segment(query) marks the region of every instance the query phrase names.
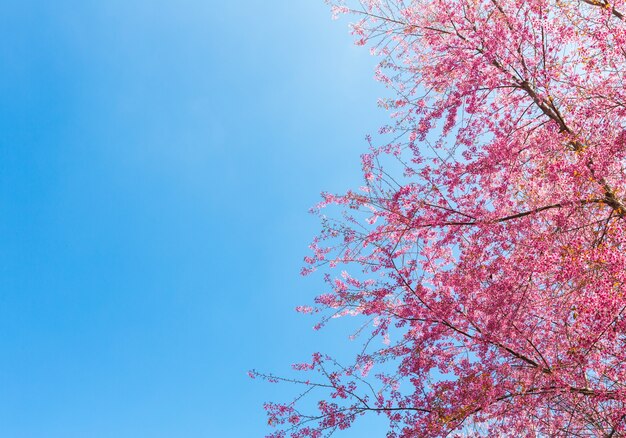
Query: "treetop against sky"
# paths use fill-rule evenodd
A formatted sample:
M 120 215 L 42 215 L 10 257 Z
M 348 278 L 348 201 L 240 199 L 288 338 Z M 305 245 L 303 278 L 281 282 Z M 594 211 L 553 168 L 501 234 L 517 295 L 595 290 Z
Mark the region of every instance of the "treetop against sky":
M 362 156 L 363 186 L 340 194 L 325 193 L 318 207 L 323 231 L 312 243 L 303 273 L 325 272 L 326 291 L 300 311 L 318 314 L 321 327 L 334 317 L 358 317 L 364 325 L 358 332 L 364 348 L 350 363 L 341 363 L 330 356 L 316 352 L 309 363 L 296 365 L 297 377 L 258 376 L 295 383 L 301 395 L 293 401 L 266 404 L 270 424 L 279 428 L 272 437 L 321 437 L 352 426 L 363 415 L 384 415 L 389 421 L 388 437 L 483 436 L 585 436 L 614 437 L 626 435 L 626 299 L 625 144 L 626 3 L 600 0 L 434 0 L 344 1 L 332 5 L 334 15 L 348 15 L 357 45 L 367 46 L 380 61 L 375 77 L 389 90 L 381 104 L 392 117 Z

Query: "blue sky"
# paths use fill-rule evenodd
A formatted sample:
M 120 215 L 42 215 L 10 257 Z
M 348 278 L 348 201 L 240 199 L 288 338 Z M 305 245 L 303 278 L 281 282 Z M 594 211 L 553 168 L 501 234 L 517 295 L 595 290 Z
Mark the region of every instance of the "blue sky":
M 0 436 L 14 438 L 257 437 L 268 433 L 261 405 L 265 400 L 285 400 L 295 389 L 250 380 L 245 373 L 251 368 L 278 373 L 288 372 L 290 363 L 306 360 L 312 351 L 342 351 L 349 335 L 339 324 L 316 334 L 311 329 L 316 320 L 293 312 L 295 305 L 308 304 L 324 286 L 320 275 L 302 279 L 298 273 L 309 242 L 318 229 L 318 220 L 307 213 L 322 190 L 337 191 L 360 185 L 358 156 L 367 148 L 363 136 L 380 126 L 387 116 L 375 107 L 376 98 L 385 92 L 372 80 L 375 61 L 363 48 L 354 47 L 345 21 L 333 22 L 322 0 L 288 1 L 140 0 L 6 1 L 0 19 L 0 347 Z M 367 422 L 340 437 L 382 436 L 382 422 Z

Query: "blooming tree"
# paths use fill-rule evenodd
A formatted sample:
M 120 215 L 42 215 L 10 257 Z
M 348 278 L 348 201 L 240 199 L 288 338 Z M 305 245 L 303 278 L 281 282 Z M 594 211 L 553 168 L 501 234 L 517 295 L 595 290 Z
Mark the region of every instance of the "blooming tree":
M 324 268 L 330 291 L 316 298 L 316 306 L 299 310 L 321 314 L 320 326 L 333 316 L 357 316 L 367 323 L 363 352 L 347 365 L 317 353 L 310 363 L 295 366 L 305 373 L 302 378 L 282 379 L 301 384 L 303 396 L 290 403 L 266 404 L 270 424 L 279 427 L 274 437 L 321 437 L 351 426 L 363 414 L 388 416 L 390 437 L 489 436 L 626 436 L 626 174 L 626 1 L 594 0 L 349 0 L 332 6 L 335 14 L 350 14 L 356 22 L 351 27 L 359 45 L 368 45 L 381 60 L 375 76 L 389 88 L 391 97 L 379 103 L 391 112 L 392 122 L 380 130 L 387 140 L 371 147 L 362 159 L 365 186 L 341 195 L 324 194 L 317 211 L 325 213 L 338 207 L 343 212 L 332 219 L 322 214 L 323 232 L 314 242 L 305 273 Z M 255 374 L 275 381 L 282 378 Z

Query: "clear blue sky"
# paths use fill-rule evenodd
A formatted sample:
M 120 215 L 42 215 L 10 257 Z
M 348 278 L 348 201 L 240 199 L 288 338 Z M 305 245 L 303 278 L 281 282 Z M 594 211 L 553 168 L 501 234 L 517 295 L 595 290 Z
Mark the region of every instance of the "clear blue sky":
M 12 0 L 3 3 L 0 32 L 0 438 L 261 437 L 268 431 L 261 405 L 265 400 L 283 400 L 295 390 L 248 379 L 246 371 L 252 368 L 280 373 L 317 351 L 341 351 L 349 333 L 335 326 L 318 335 L 310 330 L 316 320 L 294 313 L 294 306 L 309 303 L 324 286 L 320 275 L 302 279 L 298 274 L 307 245 L 318 229 L 318 219 L 307 214 L 321 190 L 337 191 L 360 185 L 358 155 L 365 150 L 364 134 L 374 131 L 387 117 L 374 104 L 382 89 L 372 80 L 374 62 L 365 49 L 354 47 L 345 21 L 333 22 L 323 0 L 245 1 L 187 0 Z M 381 430 L 368 423 L 368 435 L 357 429 L 340 437 L 382 436 Z

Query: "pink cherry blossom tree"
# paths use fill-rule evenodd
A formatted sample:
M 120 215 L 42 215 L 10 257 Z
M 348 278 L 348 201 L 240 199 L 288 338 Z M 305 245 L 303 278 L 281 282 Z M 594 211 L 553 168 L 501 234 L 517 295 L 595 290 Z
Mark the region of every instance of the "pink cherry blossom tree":
M 349 427 L 363 415 L 385 415 L 389 421 L 388 437 L 499 436 L 584 436 L 611 437 L 626 436 L 626 21 L 626 0 L 584 0 L 349 0 L 332 6 L 334 14 L 350 14 L 357 44 L 367 46 L 381 60 L 375 76 L 388 87 L 390 96 L 379 103 L 390 112 L 391 124 L 381 129 L 384 141 L 372 140 L 362 162 L 365 186 L 339 195 L 325 194 L 317 210 L 324 212 L 322 234 L 314 240 L 304 273 L 325 269 L 329 292 L 316 298 L 316 306 L 299 308 L 319 315 L 321 325 L 335 316 L 362 318 L 367 334 L 360 333 L 365 347 L 352 364 L 340 364 L 327 355 L 315 354 L 310 363 L 294 366 L 303 372 L 302 378 L 261 377 L 301 384 L 301 395 L 291 402 L 266 405 L 270 424 L 277 427 L 274 437 L 322 437 Z M 325 217 L 337 208 L 344 212 Z

